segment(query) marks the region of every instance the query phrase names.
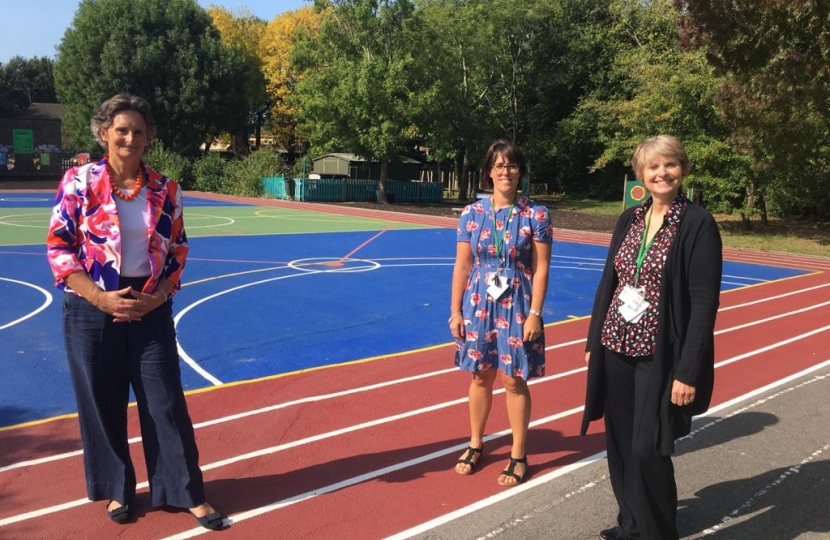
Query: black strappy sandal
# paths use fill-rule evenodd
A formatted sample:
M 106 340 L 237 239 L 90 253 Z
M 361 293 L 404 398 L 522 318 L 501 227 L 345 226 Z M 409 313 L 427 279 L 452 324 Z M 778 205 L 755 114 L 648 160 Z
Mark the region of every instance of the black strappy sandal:
M 468 475 L 473 473 L 476 467 L 477 462 L 481 455 L 483 451 L 483 445 L 478 448 L 473 448 L 472 446 L 468 446 L 466 450 L 463 458 L 457 460 L 457 464 L 465 464 L 469 466 L 470 470 L 465 473 L 458 472 L 456 468 L 457 474 Z M 479 454 L 479 458 L 475 461 L 473 461 L 473 457 Z
M 507 468 L 501 472 L 501 475 L 511 477 L 515 479 L 516 483 L 509 483 L 497 482 L 504 487 L 512 487 L 521 484 L 527 473 L 528 468 L 528 464 L 526 456 L 519 458 L 515 458 L 511 456 Z M 526 467 L 521 477 L 515 473 L 515 466 L 520 463 Z

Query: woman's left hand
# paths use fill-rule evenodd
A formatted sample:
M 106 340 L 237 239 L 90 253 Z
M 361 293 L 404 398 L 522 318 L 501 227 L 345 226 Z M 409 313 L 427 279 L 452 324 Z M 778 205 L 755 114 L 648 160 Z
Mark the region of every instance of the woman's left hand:
M 696 388 L 683 383 L 678 380 L 674 380 L 671 395 L 671 403 L 677 406 L 687 406 L 693 403 L 696 393 Z
M 523 342 L 529 342 L 538 339 L 543 331 L 541 318 L 538 316 L 533 314 L 529 314 L 523 325 Z
M 166 302 L 166 297 L 162 291 L 157 290 L 151 294 L 147 294 L 133 289 L 132 295 L 137 301 L 134 305 L 134 310 L 140 312 L 138 319 L 158 308 Z

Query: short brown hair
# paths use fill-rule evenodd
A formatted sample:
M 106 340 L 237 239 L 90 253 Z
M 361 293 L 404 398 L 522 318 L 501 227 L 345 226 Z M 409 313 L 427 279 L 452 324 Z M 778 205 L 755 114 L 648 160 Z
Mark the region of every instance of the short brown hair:
M 632 158 L 632 168 L 637 179 L 642 181 L 642 175 L 643 171 L 651 157 L 655 155 L 670 157 L 678 160 L 681 166 L 682 171 L 684 178 L 691 171 L 692 165 L 684 148 L 678 139 L 670 135 L 658 135 L 658 136 L 648 139 L 641 143 L 636 150 Z
M 91 131 L 102 148 L 107 149 L 107 144 L 101 138 L 100 131 L 111 126 L 115 116 L 124 111 L 137 111 L 143 118 L 147 127 L 147 139 L 148 145 L 155 137 L 156 133 L 156 129 L 150 104 L 144 98 L 126 93 L 119 93 L 103 102 L 96 113 L 92 117 L 90 125 Z
M 511 163 L 515 163 L 519 165 L 520 178 L 527 173 L 527 166 L 525 158 L 520 148 L 513 142 L 503 139 L 499 139 L 492 143 L 485 155 L 482 165 L 481 184 L 483 189 L 493 189 L 493 181 L 489 174 L 498 156 L 502 156 Z

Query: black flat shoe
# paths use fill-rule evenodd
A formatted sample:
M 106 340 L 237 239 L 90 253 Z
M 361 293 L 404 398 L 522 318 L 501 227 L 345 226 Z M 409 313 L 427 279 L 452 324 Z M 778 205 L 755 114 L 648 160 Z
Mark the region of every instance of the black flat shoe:
M 631 538 L 625 532 L 621 527 L 618 526 L 616 527 L 600 531 L 599 536 L 604 540 L 627 540 Z
M 218 512 L 214 512 L 201 517 L 194 516 L 198 524 L 203 527 L 210 530 L 221 530 L 225 528 L 224 517 Z
M 119 507 L 112 510 L 107 510 L 107 515 L 113 522 L 121 524 L 125 523 L 129 521 L 131 517 L 129 505 L 123 505 Z

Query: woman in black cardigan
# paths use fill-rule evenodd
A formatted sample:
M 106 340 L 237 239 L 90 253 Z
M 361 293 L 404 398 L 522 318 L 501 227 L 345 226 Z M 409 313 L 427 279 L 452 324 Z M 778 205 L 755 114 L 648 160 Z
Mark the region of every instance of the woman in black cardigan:
M 714 380 L 714 324 L 719 302 L 722 261 L 721 238 L 715 221 L 707 211 L 687 199 L 681 190 L 683 178 L 692 168 L 682 144 L 672 136 L 662 135 L 642 142 L 631 159 L 634 171 L 651 195 L 644 203 L 623 213 L 616 226 L 593 307 L 586 348 L 588 384 L 581 434 L 586 434 L 590 422 L 604 417 L 610 480 L 619 508 L 616 527 L 599 532 L 605 540 L 676 540 L 677 491 L 671 458 L 675 439 L 690 433 L 692 416 L 707 411 L 711 399 Z

